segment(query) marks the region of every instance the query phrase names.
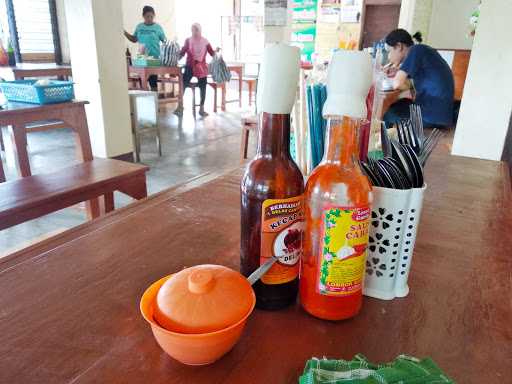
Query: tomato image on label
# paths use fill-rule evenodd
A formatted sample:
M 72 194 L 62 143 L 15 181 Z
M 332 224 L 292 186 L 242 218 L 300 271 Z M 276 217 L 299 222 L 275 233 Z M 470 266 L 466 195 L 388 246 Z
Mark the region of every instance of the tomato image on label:
M 274 256 L 279 259 L 266 274 L 262 277 L 261 281 L 266 284 L 283 284 L 298 278 L 299 268 L 299 262 L 302 255 L 302 242 L 304 227 L 303 216 L 303 201 L 301 196 L 289 199 L 269 199 L 264 202 L 262 208 L 262 235 L 260 264 L 264 263 L 270 258 Z
M 320 264 L 317 289 L 320 294 L 333 296 L 350 295 L 362 289 L 362 283 L 369 232 L 369 223 L 370 211 L 368 207 L 331 207 L 324 210 L 323 217 L 321 260 Z

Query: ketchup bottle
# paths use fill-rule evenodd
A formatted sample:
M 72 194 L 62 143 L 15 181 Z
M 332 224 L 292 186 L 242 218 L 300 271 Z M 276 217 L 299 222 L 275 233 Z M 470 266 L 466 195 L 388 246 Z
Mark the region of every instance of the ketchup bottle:
M 360 168 L 358 160 L 358 131 L 361 119 L 366 117 L 365 99 L 371 84 L 372 69 L 370 56 L 363 52 L 349 51 L 336 51 L 329 66 L 327 89 L 327 99 L 323 109 L 323 116 L 328 119 L 328 126 L 324 156 L 322 162 L 314 169 L 307 182 L 305 193 L 305 213 L 306 223 L 300 285 L 300 298 L 303 308 L 312 315 L 322 319 L 339 320 L 354 316 L 359 312 L 362 302 L 362 289 L 369 232 L 371 193 L 370 183 Z
M 280 258 L 263 277 L 253 285 L 257 300 L 256 306 L 262 309 L 279 309 L 295 302 L 298 290 L 299 271 L 302 248 L 304 206 L 303 200 L 304 184 L 303 175 L 291 157 L 289 148 L 290 142 L 290 116 L 295 100 L 299 76 L 299 49 L 282 44 L 272 44 L 265 48 L 258 84 L 257 100 L 260 118 L 257 156 L 248 164 L 241 183 L 241 273 L 247 276 L 273 256 Z

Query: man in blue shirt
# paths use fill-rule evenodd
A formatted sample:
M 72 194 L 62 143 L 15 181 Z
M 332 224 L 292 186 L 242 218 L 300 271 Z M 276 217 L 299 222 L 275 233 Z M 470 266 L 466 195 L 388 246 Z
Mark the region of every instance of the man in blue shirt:
M 412 79 L 416 93 L 415 101 L 421 108 L 424 125 L 428 127 L 447 127 L 453 125 L 454 81 L 452 71 L 446 62 L 436 50 L 426 45 L 420 44 L 415 45 L 411 36 L 408 32 L 402 29 L 398 29 L 391 32 L 386 38 L 386 43 L 389 48 L 389 60 L 395 67 L 399 67 L 393 80 L 393 88 L 402 90 L 408 79 Z M 384 121 L 391 124 L 402 118 L 408 118 L 410 101 L 402 99 L 391 106 L 384 116 Z M 416 34 L 415 37 L 421 41 L 421 35 Z
M 160 42 L 165 42 L 166 38 L 165 34 L 161 26 L 154 22 L 155 14 L 154 8 L 150 6 L 145 6 L 143 9 L 143 14 L 144 22 L 137 25 L 133 35 L 125 31 L 124 34 L 128 40 L 134 43 L 138 43 L 144 46 L 146 55 L 156 58 L 160 58 Z M 148 80 L 153 91 L 157 91 L 157 76 L 152 75 Z

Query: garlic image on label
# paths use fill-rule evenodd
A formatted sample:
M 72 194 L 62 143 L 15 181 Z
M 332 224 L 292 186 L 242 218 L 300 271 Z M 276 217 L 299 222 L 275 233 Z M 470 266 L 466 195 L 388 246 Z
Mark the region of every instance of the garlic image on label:
M 337 253 L 337 258 L 340 260 L 342 260 L 349 257 L 355 253 L 355 252 L 354 248 L 346 245 L 342 247 L 341 247 Z

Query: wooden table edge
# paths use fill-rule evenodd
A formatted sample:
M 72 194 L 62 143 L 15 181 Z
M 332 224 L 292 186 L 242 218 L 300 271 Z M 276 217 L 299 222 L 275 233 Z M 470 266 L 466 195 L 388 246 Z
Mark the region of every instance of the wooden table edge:
M 240 168 L 236 167 L 219 172 L 206 172 L 177 185 L 159 192 L 146 198 L 132 203 L 107 214 L 101 218 L 83 223 L 32 245 L 0 258 L 0 274 L 1 274 L 18 265 L 27 261 L 31 260 L 35 257 L 40 257 L 52 250 L 94 231 L 113 224 L 127 216 L 131 215 L 167 200 L 171 199 L 181 194 L 206 184 L 212 182 L 219 177 L 233 172 Z

